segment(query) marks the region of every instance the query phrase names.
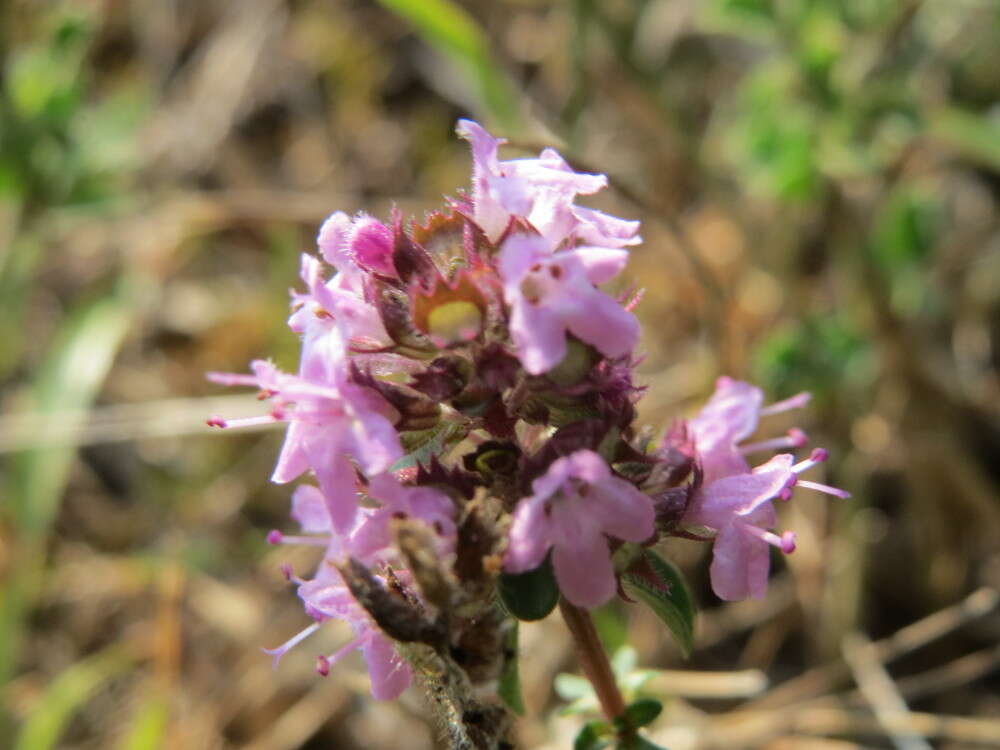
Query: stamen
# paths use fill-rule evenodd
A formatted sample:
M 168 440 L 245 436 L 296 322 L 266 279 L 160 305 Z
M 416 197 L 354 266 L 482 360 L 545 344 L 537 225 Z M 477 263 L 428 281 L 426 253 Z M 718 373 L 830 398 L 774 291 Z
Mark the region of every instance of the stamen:
M 811 399 L 811 394 L 807 392 L 803 392 L 784 400 L 783 400 L 762 408 L 759 412 L 760 416 L 768 416 L 790 410 L 804 407 Z
M 364 638 L 363 636 L 349 642 L 334 652 L 326 656 L 318 656 L 316 670 L 321 676 L 326 677 L 329 672 L 330 666 L 338 661 L 346 654 L 362 645 Z
M 266 539 L 268 543 L 273 545 L 280 544 L 294 544 L 310 546 L 325 546 L 330 543 L 328 537 L 314 536 L 305 536 L 285 535 L 280 531 L 275 529 L 268 533 Z
M 261 649 L 263 652 L 273 656 L 273 668 L 276 669 L 282 657 L 290 650 L 303 640 L 311 635 L 320 627 L 320 623 L 314 623 L 301 631 L 283 644 L 276 648 L 272 649 Z
M 789 554 L 795 551 L 796 547 L 796 537 L 795 532 L 787 531 L 780 536 L 772 532 L 745 523 L 743 527 L 746 532 L 779 549 L 785 554 Z
M 228 420 L 225 420 L 224 428 L 242 428 L 263 425 L 273 424 L 279 421 L 271 414 L 252 417 Z
M 809 458 L 792 466 L 792 471 L 797 474 L 801 473 L 817 465 L 826 461 L 830 454 L 824 449 L 818 448 L 813 450 Z
M 223 385 L 234 386 L 238 385 L 259 387 L 259 383 L 258 379 L 255 375 L 218 372 L 207 372 L 206 377 L 209 381 Z
M 740 452 L 744 455 L 760 451 L 773 451 L 801 447 L 808 442 L 808 438 L 804 431 L 797 428 L 793 428 L 788 431 L 787 436 L 770 439 L 748 444 L 740 447 Z
M 787 501 L 791 499 L 794 487 L 798 484 L 798 476 L 793 473 L 790 476 L 788 481 L 785 485 L 779 492 L 777 498 L 783 501 Z
M 806 488 L 811 489 L 843 499 L 847 499 L 851 497 L 851 493 L 839 488 L 807 480 L 800 480 L 798 485 Z
M 227 421 L 220 416 L 216 415 L 212 415 L 206 420 L 206 424 L 211 427 L 216 427 L 224 429 L 228 427 Z

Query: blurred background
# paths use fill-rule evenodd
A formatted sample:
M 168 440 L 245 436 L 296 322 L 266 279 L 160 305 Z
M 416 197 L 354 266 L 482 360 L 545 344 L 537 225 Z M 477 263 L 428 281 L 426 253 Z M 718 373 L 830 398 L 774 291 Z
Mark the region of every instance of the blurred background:
M 319 222 L 333 210 L 422 213 L 469 183 L 470 155 L 452 133 L 456 118 L 471 115 L 511 141 L 507 157 L 555 144 L 579 167 L 610 174 L 614 186 L 591 204 L 643 222 L 644 244 L 634 250 L 627 283 L 645 287 L 641 421 L 659 430 L 702 404 L 719 373 L 755 380 L 776 400 L 807 389 L 815 395 L 809 410 L 768 423 L 769 435 L 798 424 L 832 453 L 826 479 L 854 493 L 848 502 L 804 492 L 782 509 L 782 526 L 799 532 L 799 551 L 776 564 L 767 600 L 724 605 L 709 592 L 706 547 L 678 540 L 665 550 L 687 571 L 701 609 L 694 655 L 685 661 L 657 620 L 624 604 L 600 611 L 601 632 L 617 655 L 628 689 L 667 702 L 652 734 L 670 748 L 1000 747 L 1000 627 L 995 590 L 1000 584 L 1000 5 L 994 0 L 413 0 L 110 0 L 87 2 L 4 1 L 0 11 L 0 748 L 254 748 L 442 748 L 418 689 L 389 705 L 373 701 L 357 654 L 321 680 L 312 659 L 347 638 L 333 625 L 274 670 L 259 648 L 280 643 L 308 623 L 279 563 L 307 572 L 313 556 L 265 545 L 267 530 L 287 527 L 288 489 L 267 482 L 282 433 L 211 433 L 204 418 L 259 413 L 252 395 L 226 393 L 204 381 L 205 370 L 243 371 L 256 356 L 294 367 L 298 343 L 284 325 L 300 252 L 311 250 Z M 567 748 L 584 718 L 573 656 L 558 617 L 522 628 L 522 677 L 528 711 L 519 724 L 520 747 Z

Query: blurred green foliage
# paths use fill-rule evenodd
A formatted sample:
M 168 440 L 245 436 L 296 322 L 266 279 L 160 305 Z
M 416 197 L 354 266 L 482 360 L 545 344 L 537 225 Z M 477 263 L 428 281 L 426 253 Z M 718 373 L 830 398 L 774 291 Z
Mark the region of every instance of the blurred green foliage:
M 417 213 L 467 181 L 467 153 L 451 136 L 456 116 L 475 116 L 528 149 L 561 138 L 567 155 L 613 176 L 615 212 L 643 219 L 646 245 L 633 253 L 634 280 L 648 288 L 641 306 L 649 365 L 644 417 L 659 429 L 703 397 L 718 372 L 756 379 L 775 398 L 810 389 L 816 415 L 806 427 L 832 449 L 831 478 L 856 494 L 850 505 L 800 504 L 818 549 L 787 562 L 799 594 L 749 639 L 707 592 L 698 550 L 672 549 L 717 635 L 693 638 L 692 669 L 719 669 L 741 663 L 791 675 L 836 655 L 841 636 L 852 628 L 886 633 L 980 585 L 990 585 L 1000 528 L 996 496 L 1000 248 L 1000 5 L 990 0 L 620 0 L 331 3 L 325 0 L 180 3 L 32 3 L 15 0 L 0 11 L 0 406 L 68 434 L 87 425 L 91 408 L 211 394 L 203 370 L 242 369 L 249 358 L 269 355 L 291 367 L 298 347 L 283 323 L 299 250 L 308 249 L 321 218 L 334 209 L 387 214 L 392 200 Z M 318 694 L 325 711 L 368 689 L 350 678 L 318 689 L 307 666 L 273 673 L 255 651 L 302 626 L 302 614 L 280 579 L 260 531 L 286 522 L 287 493 L 266 486 L 277 438 L 144 437 L 123 419 L 113 444 L 78 447 L 32 435 L 0 456 L 0 685 L 4 709 L 0 745 L 132 748 L 242 746 L 268 733 Z M 569 712 L 592 712 L 597 706 L 586 680 L 559 672 L 567 644 L 550 620 L 521 628 L 522 669 L 507 682 L 529 700 L 526 737 L 546 732 L 561 696 Z M 655 672 L 637 663 L 665 666 L 678 656 L 633 608 L 618 604 L 595 615 L 629 699 L 645 696 Z M 321 718 L 299 741 L 371 748 L 397 746 L 382 708 Z M 995 712 L 995 685 L 984 678 L 920 705 L 923 710 Z M 391 715 L 415 747 L 431 747 L 433 734 L 409 708 Z M 954 651 L 992 645 L 970 632 Z M 176 566 L 190 593 L 165 585 Z

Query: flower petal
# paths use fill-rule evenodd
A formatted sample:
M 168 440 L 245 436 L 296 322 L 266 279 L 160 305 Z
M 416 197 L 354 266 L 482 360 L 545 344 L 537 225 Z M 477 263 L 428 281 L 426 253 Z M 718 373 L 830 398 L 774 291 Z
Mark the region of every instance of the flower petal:
M 605 603 L 613 596 L 616 590 L 614 571 L 606 541 L 602 535 L 596 535 L 591 537 L 578 539 L 574 544 L 560 544 L 554 548 L 552 558 L 555 575 L 561 591 L 569 601 L 578 606 L 586 608 L 593 608 Z
M 408 664 L 396 651 L 393 645 L 387 638 L 376 632 L 361 647 L 367 664 L 371 682 L 371 693 L 377 700 L 394 700 L 412 683 L 412 673 Z
M 331 526 L 329 514 L 322 493 L 317 487 L 310 485 L 301 485 L 293 491 L 291 515 L 293 519 L 299 523 L 303 531 L 307 533 L 317 533 L 328 532 Z
M 513 573 L 520 573 L 534 569 L 542 563 L 551 544 L 551 521 L 546 509 L 547 498 L 543 496 L 531 496 L 521 500 L 513 513 L 513 521 L 510 529 L 508 546 L 504 559 L 504 570 Z
M 587 512 L 593 515 L 599 522 L 604 532 L 619 539 L 634 542 L 641 542 L 650 538 L 655 530 L 655 512 L 651 498 L 637 489 L 628 481 L 615 477 L 611 477 L 591 486 L 587 495 Z
M 640 328 L 636 317 L 622 308 L 614 299 L 600 291 L 594 289 L 566 321 L 570 331 L 583 341 L 592 345 L 607 357 L 619 357 L 630 353 L 639 341 Z
M 737 522 L 720 529 L 713 548 L 713 561 L 710 568 L 711 585 L 714 591 L 721 599 L 728 601 L 737 601 L 750 597 L 759 599 L 765 595 L 770 561 L 770 547 L 765 543 L 745 533 Z

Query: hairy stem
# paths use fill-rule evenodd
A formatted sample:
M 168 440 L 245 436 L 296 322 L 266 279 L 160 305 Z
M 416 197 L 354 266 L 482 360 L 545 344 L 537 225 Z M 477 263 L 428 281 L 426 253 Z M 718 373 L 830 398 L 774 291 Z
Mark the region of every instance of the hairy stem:
M 608 720 L 612 720 L 624 713 L 625 705 L 603 646 L 599 638 L 589 612 L 572 604 L 563 597 L 559 602 L 560 610 L 574 641 L 582 670 L 593 686 L 603 711 Z

